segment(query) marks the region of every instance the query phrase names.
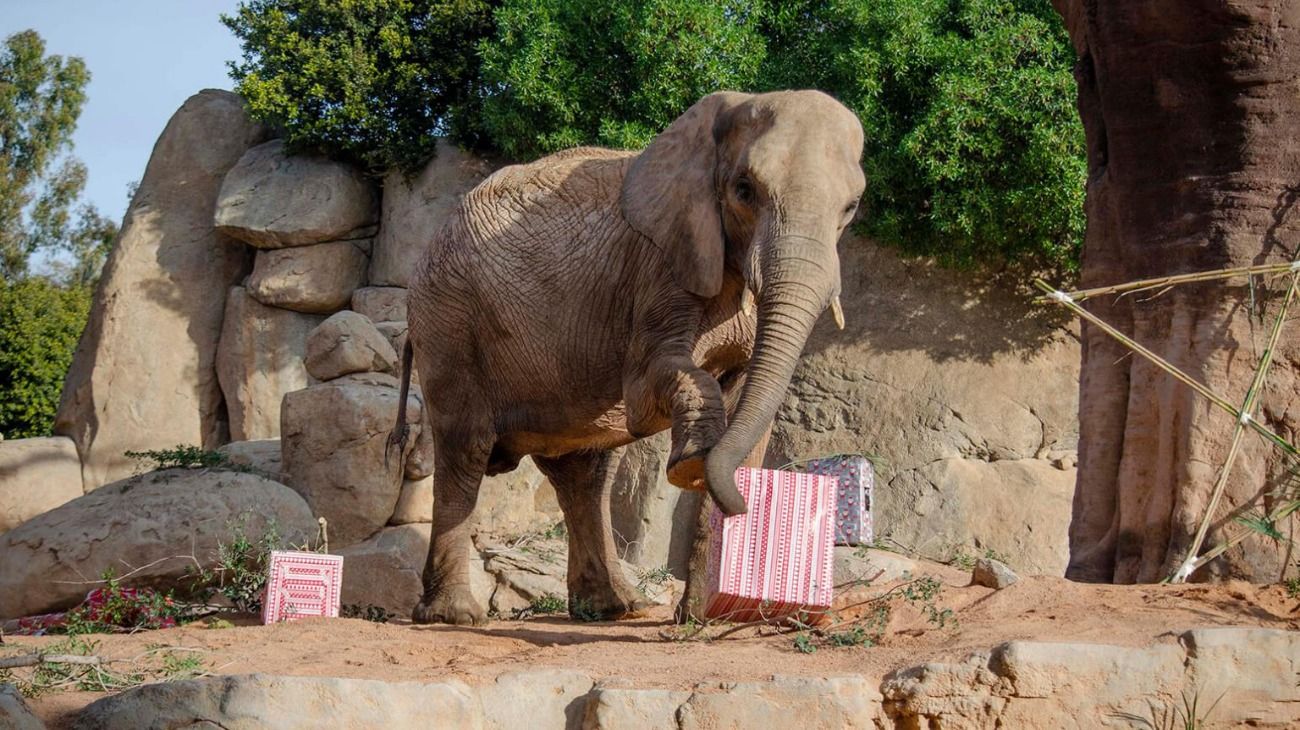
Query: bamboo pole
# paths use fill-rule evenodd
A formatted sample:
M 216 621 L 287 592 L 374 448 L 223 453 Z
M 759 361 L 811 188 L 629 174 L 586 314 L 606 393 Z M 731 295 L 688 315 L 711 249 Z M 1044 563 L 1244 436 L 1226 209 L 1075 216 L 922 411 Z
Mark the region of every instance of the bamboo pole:
M 1300 450 L 1235 406 L 1186 373 L 1082 307 L 1068 294 L 1055 289 L 1041 279 L 1034 279 L 1034 285 L 1046 292 L 1050 301 L 1058 302 L 1080 317 L 1093 324 L 1130 349 L 1149 360 L 1159 368 L 1190 387 L 1219 408 L 1245 424 L 1288 454 L 1300 457 Z
M 1288 310 L 1295 298 L 1300 280 L 1300 269 L 1292 274 L 1290 283 L 1251 384 L 1244 399 L 1241 409 L 1242 415 L 1234 426 L 1229 452 L 1222 466 L 1208 505 L 1186 557 L 1180 567 L 1171 578 L 1172 583 L 1184 583 L 1198 564 L 1197 557 L 1224 492 L 1238 453 L 1245 426 L 1244 421 L 1254 410 L 1272 360 Z
M 1065 293 L 1077 303 L 1100 295 L 1128 293 L 1166 287 L 1180 284 L 1219 280 L 1241 276 L 1250 276 L 1283 273 L 1300 271 L 1300 261 L 1296 262 L 1273 264 L 1199 272 L 1141 280 L 1110 286 L 1067 292 Z M 1050 292 L 1048 296 L 1039 298 L 1040 302 L 1053 301 Z

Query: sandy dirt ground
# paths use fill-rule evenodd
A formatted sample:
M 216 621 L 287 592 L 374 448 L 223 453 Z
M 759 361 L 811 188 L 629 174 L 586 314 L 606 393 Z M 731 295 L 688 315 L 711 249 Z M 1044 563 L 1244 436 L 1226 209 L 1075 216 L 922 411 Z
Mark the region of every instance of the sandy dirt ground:
M 1072 583 L 1059 578 L 1027 577 L 1001 592 L 968 584 L 968 574 L 943 567 L 932 574 L 945 584 L 934 605 L 952 610 L 956 621 L 938 629 L 920 604 L 896 600 L 884 639 L 877 646 L 821 647 L 811 654 L 796 650 L 791 633 L 756 626 L 710 640 L 682 640 L 666 606 L 641 619 L 602 623 L 580 623 L 553 616 L 496 621 L 483 628 L 417 626 L 398 620 L 383 625 L 356 619 L 315 619 L 271 626 L 250 625 L 213 629 L 194 625 L 166 630 L 100 637 L 99 654 L 109 658 L 132 657 L 156 644 L 199 649 L 213 674 L 261 673 L 426 681 L 452 677 L 471 683 L 487 682 L 503 673 L 545 667 L 578 668 L 599 680 L 626 679 L 631 686 L 685 688 L 704 682 L 769 679 L 773 674 L 800 675 L 860 674 L 881 679 L 892 670 L 938 660 L 955 660 L 1013 639 L 1139 645 L 1176 641 L 1182 630 L 1211 626 L 1253 626 L 1300 630 L 1300 600 L 1289 598 L 1281 585 L 1098 586 Z M 33 699 L 32 708 L 53 727 L 63 726 L 74 711 L 103 695 L 95 692 L 61 691 Z M 836 597 L 842 619 L 850 620 L 877 604 L 857 605 L 886 591 L 887 585 L 848 590 Z M 10 653 L 47 645 L 61 637 L 10 637 L 0 651 Z

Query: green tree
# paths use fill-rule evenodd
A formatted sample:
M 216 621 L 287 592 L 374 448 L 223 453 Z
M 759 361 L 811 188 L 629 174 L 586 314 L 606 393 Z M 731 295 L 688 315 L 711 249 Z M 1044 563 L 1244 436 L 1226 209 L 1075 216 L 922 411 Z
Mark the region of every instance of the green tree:
M 87 319 L 91 297 L 89 287 L 61 284 L 46 278 L 32 276 L 16 281 L 0 281 L 0 434 L 9 439 L 50 435 L 64 379 L 79 337 Z
M 394 167 L 414 170 L 434 153 L 434 135 L 453 133 L 471 142 L 477 136 L 479 77 L 475 44 L 491 32 L 493 0 L 247 0 L 231 15 L 222 15 L 222 21 L 242 43 L 242 61 L 229 64 L 232 77 L 254 116 L 281 129 L 291 149 L 323 151 L 379 171 Z
M 13 281 L 26 273 L 32 254 L 39 250 L 71 252 L 76 262 L 73 267 L 83 279 L 94 277 L 117 226 L 84 203 L 73 215 L 87 178 L 84 165 L 67 154 L 71 147 L 71 138 L 86 98 L 85 87 L 91 77 L 81 59 L 45 54 L 45 44 L 37 33 L 29 30 L 8 36 L 0 50 L 0 277 Z
M 860 115 L 867 136 L 864 164 L 868 179 L 865 226 L 877 239 L 914 254 L 934 256 L 951 265 L 996 264 L 1013 261 L 1075 269 L 1083 230 L 1083 202 L 1086 170 L 1083 133 L 1074 104 L 1073 51 L 1060 20 L 1047 0 L 793 0 L 774 5 L 767 22 L 768 58 L 761 81 L 767 88 L 814 87 L 832 92 Z
M 753 84 L 765 53 L 755 4 L 738 0 L 506 0 L 496 15 L 496 35 L 480 44 L 487 97 L 483 106 L 483 125 L 493 145 L 512 157 L 527 159 L 575 145 L 593 143 L 626 148 L 639 148 L 701 96 L 721 88 L 746 88 Z

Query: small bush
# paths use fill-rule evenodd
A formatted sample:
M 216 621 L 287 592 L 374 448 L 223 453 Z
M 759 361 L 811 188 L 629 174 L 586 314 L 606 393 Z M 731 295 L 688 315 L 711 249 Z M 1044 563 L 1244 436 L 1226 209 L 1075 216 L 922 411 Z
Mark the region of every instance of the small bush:
M 157 470 L 176 468 L 234 468 L 235 466 L 225 454 L 215 451 L 206 450 L 194 445 L 179 444 L 172 449 L 138 451 L 125 451 L 124 456 L 136 459 Z
M 41 277 L 30 277 L 13 282 L 0 281 L 0 433 L 6 438 L 21 438 L 47 436 L 51 434 L 63 384 L 78 341 L 87 321 L 91 299 L 90 289 L 79 286 L 62 286 Z

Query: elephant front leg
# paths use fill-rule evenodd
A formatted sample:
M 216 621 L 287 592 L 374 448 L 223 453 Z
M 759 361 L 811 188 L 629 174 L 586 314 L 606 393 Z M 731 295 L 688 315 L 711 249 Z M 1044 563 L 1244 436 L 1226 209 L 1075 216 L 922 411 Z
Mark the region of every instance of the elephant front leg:
M 435 442 L 434 506 L 430 546 L 423 575 L 423 589 L 420 601 L 413 612 L 412 619 L 415 623 L 446 623 L 460 625 L 481 625 L 487 622 L 487 612 L 471 592 L 470 560 L 473 547 L 470 532 L 470 522 L 492 443 L 485 439 L 475 439 L 468 441 L 438 438 Z
M 630 585 L 623 573 L 614 545 L 610 511 L 610 497 L 615 471 L 610 452 L 579 452 L 556 458 L 534 457 L 535 464 L 551 481 L 564 514 L 569 539 L 567 581 L 570 613 L 573 618 L 584 620 L 636 617 L 652 605 L 640 591 Z

